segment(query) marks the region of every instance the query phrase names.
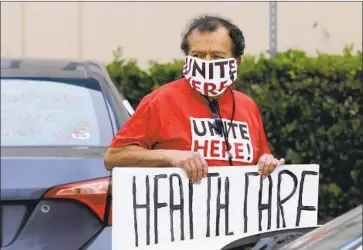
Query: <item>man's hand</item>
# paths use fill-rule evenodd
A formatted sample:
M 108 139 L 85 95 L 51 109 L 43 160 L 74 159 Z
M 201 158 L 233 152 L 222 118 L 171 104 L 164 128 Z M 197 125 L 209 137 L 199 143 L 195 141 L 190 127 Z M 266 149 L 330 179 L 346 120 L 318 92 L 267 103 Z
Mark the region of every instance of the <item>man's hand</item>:
M 267 154 L 263 154 L 260 158 L 258 162 L 259 174 L 265 177 L 266 176 L 267 176 L 273 172 L 277 166 L 283 165 L 285 163 L 285 159 L 281 158 L 280 160 L 276 159 L 273 155 Z
M 172 150 L 168 150 L 167 155 L 168 160 L 169 164 L 173 167 L 183 167 L 186 172 L 189 179 L 194 183 L 198 183 L 200 182 L 202 178 L 206 177 L 208 172 L 208 167 L 207 163 L 203 157 L 197 152 L 186 151 Z

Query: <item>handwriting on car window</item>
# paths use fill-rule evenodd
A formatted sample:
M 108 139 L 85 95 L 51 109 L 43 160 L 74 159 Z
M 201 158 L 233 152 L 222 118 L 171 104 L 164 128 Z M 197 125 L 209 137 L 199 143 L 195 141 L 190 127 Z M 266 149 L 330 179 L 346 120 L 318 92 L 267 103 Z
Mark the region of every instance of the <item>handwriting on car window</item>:
M 71 93 L 54 93 L 50 92 L 38 93 L 30 91 L 24 92 L 16 92 L 18 91 L 11 92 L 7 91 L 9 92 L 2 92 L 1 95 L 2 101 L 14 103 L 15 102 L 56 102 L 61 103 L 61 102 L 70 104 L 82 101 L 83 97 L 81 96 L 75 95 Z

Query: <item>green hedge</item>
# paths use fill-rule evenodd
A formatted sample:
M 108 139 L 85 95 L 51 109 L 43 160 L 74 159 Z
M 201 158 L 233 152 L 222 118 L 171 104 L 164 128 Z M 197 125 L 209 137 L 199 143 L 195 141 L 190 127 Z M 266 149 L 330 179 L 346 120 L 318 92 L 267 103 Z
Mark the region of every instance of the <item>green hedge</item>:
M 315 58 L 308 56 L 303 51 L 291 50 L 277 54 L 275 58 L 245 56 L 239 70 L 237 89 L 251 96 L 259 106 L 262 114 L 266 132 L 273 152 L 277 156 L 286 158 L 288 164 L 313 163 L 318 163 L 321 167 L 320 185 L 319 216 L 321 222 L 336 216 L 361 203 L 360 190 L 362 184 L 363 152 L 362 107 L 363 103 L 362 72 L 362 51 L 354 52 L 352 47 L 347 47 L 341 55 L 318 54 Z M 182 60 L 164 64 L 151 62 L 149 69 L 145 71 L 140 69 L 135 61 L 122 59 L 120 49 L 114 53 L 115 58 L 113 62 L 108 65 L 109 72 L 119 85 L 121 90 L 131 103 L 135 107 L 143 96 L 159 86 L 181 77 L 183 64 Z

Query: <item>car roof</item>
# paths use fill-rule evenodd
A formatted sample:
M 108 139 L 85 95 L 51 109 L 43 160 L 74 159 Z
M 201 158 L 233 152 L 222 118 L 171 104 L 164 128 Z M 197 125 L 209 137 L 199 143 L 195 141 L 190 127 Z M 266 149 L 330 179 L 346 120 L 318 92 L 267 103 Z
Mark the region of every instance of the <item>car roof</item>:
M 358 233 L 357 229 L 361 231 L 362 225 L 362 210 L 363 206 L 360 205 L 355 208 L 341 215 L 330 221 L 324 225 L 308 233 L 303 236 L 298 238 L 286 245 L 280 249 L 304 249 L 317 242 L 324 242 L 327 247 L 330 244 L 338 244 L 335 249 L 342 249 L 344 248 L 339 248 L 339 244 L 344 240 L 348 242 L 357 239 L 351 236 L 351 232 Z M 326 235 L 326 239 L 324 238 Z M 360 240 L 362 239 L 360 236 Z
M 97 61 L 62 59 L 42 59 L 20 58 L 1 58 L 1 77 L 56 77 L 77 78 L 81 78 L 85 79 L 91 77 L 91 75 L 105 76 L 105 69 L 102 63 Z

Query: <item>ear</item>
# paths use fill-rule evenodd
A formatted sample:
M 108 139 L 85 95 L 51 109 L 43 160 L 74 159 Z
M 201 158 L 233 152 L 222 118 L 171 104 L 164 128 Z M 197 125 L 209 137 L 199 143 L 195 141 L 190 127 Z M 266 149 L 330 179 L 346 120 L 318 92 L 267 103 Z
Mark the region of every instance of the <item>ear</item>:
M 241 56 L 235 58 L 237 63 L 237 67 L 238 66 L 240 65 L 242 60 Z

